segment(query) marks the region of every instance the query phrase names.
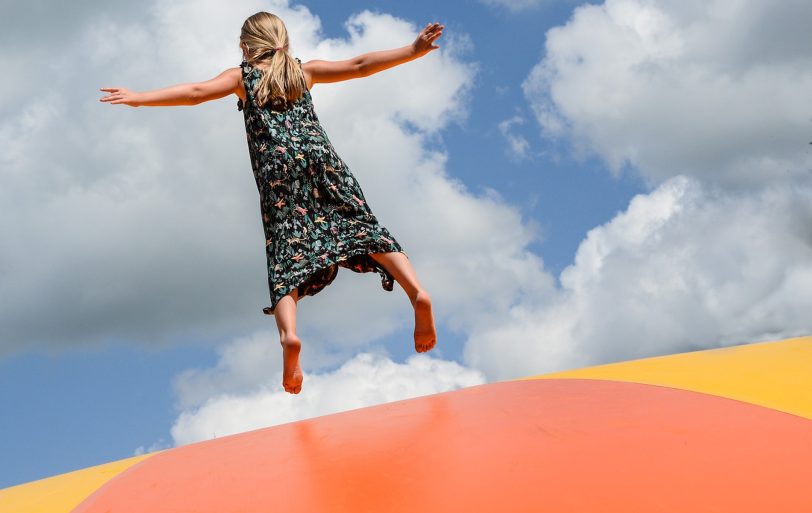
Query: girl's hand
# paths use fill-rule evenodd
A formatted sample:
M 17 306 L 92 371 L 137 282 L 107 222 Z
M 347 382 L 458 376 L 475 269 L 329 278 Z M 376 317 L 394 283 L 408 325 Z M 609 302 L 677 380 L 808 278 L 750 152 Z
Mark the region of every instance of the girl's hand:
M 111 93 L 106 96 L 99 99 L 103 102 L 108 102 L 112 104 L 123 104 L 138 108 L 139 104 L 137 98 L 137 93 L 131 91 L 125 88 L 118 88 L 112 87 L 110 88 L 102 88 L 99 90 Z
M 412 44 L 413 52 L 419 57 L 435 49 L 439 48 L 439 46 L 433 44 L 435 40 L 441 36 L 444 26 L 436 22 L 432 24 L 428 24 L 420 33 L 416 39 Z

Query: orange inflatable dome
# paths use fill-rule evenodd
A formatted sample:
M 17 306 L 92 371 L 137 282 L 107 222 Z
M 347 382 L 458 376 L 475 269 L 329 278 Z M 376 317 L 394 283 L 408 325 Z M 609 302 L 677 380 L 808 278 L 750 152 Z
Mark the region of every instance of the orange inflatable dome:
M 0 490 L 0 511 L 7 513 L 262 513 L 281 511 L 304 512 L 526 512 L 719 513 L 812 512 L 812 338 L 799 338 L 629 361 L 477 386 L 314 418 L 148 454 Z

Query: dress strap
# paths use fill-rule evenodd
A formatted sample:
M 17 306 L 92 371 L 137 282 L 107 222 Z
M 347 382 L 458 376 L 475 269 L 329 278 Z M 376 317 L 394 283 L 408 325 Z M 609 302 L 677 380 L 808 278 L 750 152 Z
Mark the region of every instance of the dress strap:
M 251 67 L 247 60 L 243 59 L 239 66 L 241 69 L 241 74 L 244 84 L 246 83 L 245 79 L 247 75 L 249 67 Z M 237 99 L 237 110 L 240 111 L 244 110 L 245 105 L 242 99 Z M 246 94 L 250 94 L 246 88 Z
M 302 70 L 302 74 L 304 75 L 304 71 L 302 62 L 301 61 L 297 56 L 295 59 L 299 65 L 300 69 Z M 310 93 L 310 89 L 308 89 L 307 87 L 305 88 L 306 94 L 308 94 Z

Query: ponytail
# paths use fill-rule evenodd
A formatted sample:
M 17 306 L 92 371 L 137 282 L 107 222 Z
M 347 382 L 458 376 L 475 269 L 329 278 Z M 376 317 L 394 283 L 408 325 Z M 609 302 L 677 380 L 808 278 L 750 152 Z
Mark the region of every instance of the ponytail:
M 263 74 L 256 86 L 254 92 L 257 103 L 260 107 L 270 103 L 273 108 L 282 108 L 289 102 L 295 101 L 303 95 L 306 88 L 306 83 L 304 75 L 298 62 L 284 50 L 272 50 L 269 66 L 263 70 Z

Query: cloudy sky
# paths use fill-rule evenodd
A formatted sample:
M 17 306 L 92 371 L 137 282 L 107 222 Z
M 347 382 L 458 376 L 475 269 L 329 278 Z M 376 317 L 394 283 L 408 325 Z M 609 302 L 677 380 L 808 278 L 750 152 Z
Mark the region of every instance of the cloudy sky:
M 563 0 L 487 0 L 464 2 L 394 2 L 156 0 L 140 3 L 38 1 L 4 3 L 0 36 L 0 168 L 0 488 L 137 454 L 299 419 L 477 384 L 629 359 L 812 333 L 812 54 L 806 25 L 812 6 L 807 0 L 610 0 L 589 4 Z M 342 270 L 331 287 L 298 303 L 305 379 L 301 395 L 292 396 L 281 389 L 281 351 L 273 318 L 262 314 L 268 295 L 259 204 L 235 96 L 193 107 L 133 108 L 99 103 L 100 87 L 119 86 L 142 90 L 208 79 L 241 61 L 237 35 L 244 19 L 261 9 L 279 14 L 291 33 L 291 52 L 302 59 L 336 59 L 409 44 L 424 25 L 437 20 L 446 26 L 437 52 L 366 79 L 314 86 L 315 109 L 337 149 L 358 179 L 376 216 L 400 241 L 433 299 L 439 340 L 434 352 L 414 354 L 411 306 L 401 288 L 383 292 L 378 276 Z

